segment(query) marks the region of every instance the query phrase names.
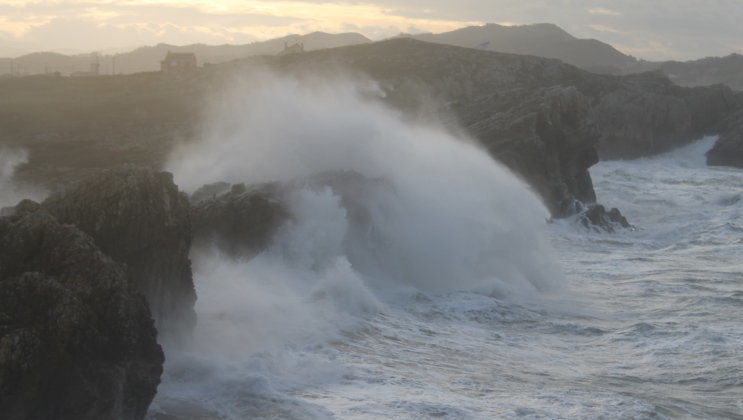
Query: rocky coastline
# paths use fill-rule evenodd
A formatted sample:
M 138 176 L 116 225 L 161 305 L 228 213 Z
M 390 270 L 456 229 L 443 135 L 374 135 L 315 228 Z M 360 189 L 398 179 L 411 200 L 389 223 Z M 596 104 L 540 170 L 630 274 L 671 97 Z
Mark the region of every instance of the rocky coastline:
M 0 412 L 7 419 L 142 419 L 155 394 L 163 367 L 163 346 L 186 342 L 196 322 L 194 289 L 189 253 L 193 246 L 215 246 L 227 255 L 251 257 L 269 245 L 271 236 L 289 216 L 282 199 L 288 184 L 212 184 L 187 197 L 173 181 L 172 175 L 157 169 L 163 156 L 138 161 L 149 150 L 167 150 L 147 136 L 163 137 L 162 127 L 155 124 L 138 127 L 142 136 L 130 150 L 124 142 L 117 157 L 131 164 L 121 167 L 108 155 L 77 166 L 71 162 L 34 161 L 34 153 L 53 155 L 48 149 L 65 149 L 66 141 L 45 144 L 34 130 L 14 126 L 14 144 L 30 148 L 31 160 L 24 170 L 30 179 L 40 180 L 62 173 L 65 180 L 42 204 L 24 201 L 0 216 Z M 708 155 L 709 163 L 743 167 L 743 98 L 724 86 L 680 88 L 658 73 L 623 76 L 595 75 L 555 60 L 488 52 L 403 39 L 288 56 L 254 59 L 212 69 L 212 73 L 187 81 L 194 96 L 217 75 L 258 64 L 291 74 L 340 67 L 362 71 L 386 92 L 383 101 L 411 116 L 441 118 L 481 143 L 488 152 L 525 180 L 542 199 L 553 218 L 577 217 L 587 228 L 608 231 L 632 227 L 616 208 L 608 210 L 598 203 L 588 169 L 601 159 L 622 159 L 661 153 L 708 134 L 720 134 L 720 141 Z M 341 191 L 372 183 L 353 174 L 320 174 L 309 180 Z M 171 118 L 181 121 L 178 133 L 194 132 L 194 106 Z M 81 138 L 89 138 L 88 126 L 80 123 Z M 0 116 L 9 121 L 18 115 Z

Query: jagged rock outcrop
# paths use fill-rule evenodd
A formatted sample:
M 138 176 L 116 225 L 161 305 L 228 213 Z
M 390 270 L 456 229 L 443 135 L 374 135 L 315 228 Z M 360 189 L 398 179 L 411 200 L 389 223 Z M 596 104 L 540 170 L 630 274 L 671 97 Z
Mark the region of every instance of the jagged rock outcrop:
M 593 203 L 596 199 L 588 168 L 599 161 L 593 146 L 596 134 L 586 117 L 589 107 L 589 100 L 575 88 L 558 86 L 539 90 L 524 98 L 513 98 L 513 106 L 502 108 L 467 128 L 484 144 L 493 155 L 527 180 L 543 198 L 553 217 L 563 217 L 571 214 L 569 205 L 576 200 L 586 203 Z
M 724 57 L 707 57 L 696 60 L 683 62 L 673 61 L 669 61 L 661 63 L 653 63 L 676 83 L 682 86 L 702 86 L 722 83 L 738 91 L 743 90 L 743 55 L 734 53 Z
M 24 419 L 45 420 L 142 419 L 154 395 L 162 373 L 163 353 L 156 341 L 156 332 L 145 300 L 130 287 L 123 266 L 101 252 L 90 237 L 73 226 L 61 224 L 36 203 L 25 201 L 16 207 L 15 214 L 0 218 L 0 417 L 6 420 Z
M 126 264 L 126 274 L 134 289 L 143 294 L 148 302 L 161 339 L 181 339 L 189 334 L 196 321 L 194 309 L 195 295 L 189 253 L 191 238 L 191 228 L 189 202 L 185 194 L 180 192 L 174 183 L 170 173 L 156 171 L 152 169 L 125 166 L 99 172 L 93 176 L 53 194 L 43 202 L 43 206 L 62 223 L 72 224 L 91 236 L 100 249 L 115 260 Z
M 394 187 L 388 182 L 378 178 L 370 178 L 354 171 L 326 171 L 281 182 L 249 185 L 220 182 L 206 185 L 195 191 L 191 196 L 194 239 L 193 244 L 195 249 L 213 247 L 232 258 L 249 259 L 271 246 L 273 238 L 284 224 L 291 221 L 293 216 L 290 208 L 293 195 L 302 190 L 312 190 L 316 191 L 328 188 L 339 198 L 354 229 L 366 232 L 370 227 L 372 217 L 369 213 L 367 200 L 380 194 L 393 193 Z
M 718 140 L 713 147 L 706 154 L 708 165 L 723 166 L 730 166 L 743 168 L 743 106 L 740 111 L 728 119 L 727 127 L 720 135 Z M 743 97 L 743 94 L 739 96 Z
M 222 252 L 236 258 L 250 258 L 267 247 L 273 235 L 279 227 L 288 217 L 288 212 L 281 200 L 280 186 L 276 184 L 266 184 L 247 187 L 243 184 L 234 184 L 225 192 L 226 183 L 217 183 L 200 188 L 191 197 L 193 204 L 192 210 L 194 243 L 194 247 L 214 246 Z
M 594 145 L 598 138 L 587 116 L 591 99 L 574 86 L 588 73 L 559 61 L 534 57 L 495 53 L 405 39 L 395 39 L 362 46 L 310 53 L 300 57 L 275 58 L 277 67 L 301 72 L 308 68 L 321 68 L 323 63 L 339 64 L 362 71 L 381 83 L 388 103 L 407 112 L 430 112 L 439 120 L 454 119 L 454 124 L 481 142 L 493 156 L 526 180 L 541 196 L 554 217 L 563 217 L 566 204 L 576 199 L 590 203 L 596 200 L 587 168 L 597 162 Z
M 595 204 L 582 209 L 577 212 L 576 220 L 583 226 L 588 229 L 613 233 L 619 228 L 631 229 L 634 228 L 621 213 L 617 208 L 613 208 L 607 211 L 603 205 Z
M 718 131 L 725 117 L 740 105 L 728 87 L 683 88 L 674 85 L 660 73 L 649 73 L 624 77 L 592 74 L 558 61 L 535 57 L 483 52 L 478 50 L 431 44 L 410 39 L 396 39 L 372 44 L 311 53 L 295 57 L 275 58 L 270 64 L 292 71 L 322 68 L 322 63 L 338 64 L 360 70 L 379 82 L 386 94 L 385 101 L 407 112 L 433 111 L 436 118 L 453 114 L 455 124 L 480 141 L 492 155 L 525 179 L 541 196 L 554 217 L 569 216 L 572 202 L 577 199 L 587 204 L 596 202 L 588 169 L 599 159 L 632 158 L 660 153 Z M 419 102 L 414 99 L 420 92 L 427 92 Z
M 596 91 L 590 93 L 594 100 L 588 117 L 601 133 L 596 146 L 600 159 L 629 159 L 661 153 L 711 134 L 716 134 L 722 130 L 727 117 L 742 106 L 730 88 L 722 85 L 700 88 L 685 88 L 674 85 L 661 73 L 646 73 L 625 77 L 607 78 Z

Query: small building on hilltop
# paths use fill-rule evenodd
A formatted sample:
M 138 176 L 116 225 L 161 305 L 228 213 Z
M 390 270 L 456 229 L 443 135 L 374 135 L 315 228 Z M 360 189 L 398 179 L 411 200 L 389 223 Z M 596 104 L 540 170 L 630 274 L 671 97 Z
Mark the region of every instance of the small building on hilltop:
M 168 51 L 165 59 L 161 61 L 161 71 L 167 73 L 188 71 L 197 69 L 197 61 L 194 53 L 176 53 Z
M 297 43 L 290 45 L 286 41 L 284 44 L 284 48 L 280 53 L 279 51 L 278 55 L 284 55 L 302 53 L 305 51 L 303 43 Z

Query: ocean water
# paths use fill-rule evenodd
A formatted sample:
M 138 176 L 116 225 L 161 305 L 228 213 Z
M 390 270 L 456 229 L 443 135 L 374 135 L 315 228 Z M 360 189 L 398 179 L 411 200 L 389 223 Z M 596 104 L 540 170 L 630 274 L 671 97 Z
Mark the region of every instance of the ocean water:
M 591 169 L 600 202 L 620 209 L 637 228 L 611 234 L 587 230 L 570 219 L 547 224 L 544 208 L 526 186 L 471 143 L 439 129 L 415 125 L 380 107 L 352 85 L 305 88 L 269 78 L 223 103 L 215 123 L 205 131 L 205 142 L 176 152 L 170 165 L 180 185 L 190 188 L 215 180 L 254 181 L 301 176 L 319 171 L 352 169 L 369 178 L 383 178 L 382 186 L 347 196 L 329 187 L 299 188 L 289 196 L 292 220 L 279 231 L 271 247 L 251 260 L 230 259 L 211 249 L 193 250 L 199 322 L 191 345 L 166 348 L 166 371 L 148 417 L 154 419 L 214 419 L 439 418 L 460 419 L 531 418 L 743 418 L 743 170 L 705 166 L 703 154 L 715 142 L 712 137 L 661 156 L 631 161 L 603 162 Z M 268 117 L 277 113 L 292 115 L 293 127 Z M 364 208 L 364 218 L 354 217 L 357 208 Z M 267 154 L 271 165 L 260 167 Z M 224 109 L 240 110 L 234 117 Z

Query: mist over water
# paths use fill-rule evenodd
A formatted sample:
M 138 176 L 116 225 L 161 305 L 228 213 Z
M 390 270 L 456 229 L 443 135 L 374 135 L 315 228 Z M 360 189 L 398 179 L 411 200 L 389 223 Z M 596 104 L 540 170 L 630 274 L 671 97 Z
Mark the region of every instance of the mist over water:
M 439 128 L 404 120 L 400 114 L 383 106 L 383 92 L 370 82 L 347 80 L 303 80 L 260 73 L 239 81 L 216 100 L 201 140 L 176 149 L 166 165 L 181 188 L 191 192 L 205 184 L 220 181 L 249 184 L 272 181 L 290 181 L 286 200 L 291 216 L 265 251 L 251 260 L 229 259 L 212 248 L 193 251 L 199 322 L 191 348 L 168 350 L 166 374 L 152 412 L 176 412 L 195 400 L 205 410 L 236 418 L 270 412 L 287 417 L 326 416 L 323 410 L 287 396 L 304 387 L 342 380 L 348 375 L 332 343 L 368 327 L 368 320 L 387 311 L 389 302 L 424 291 L 438 293 L 467 290 L 503 298 L 525 298 L 541 291 L 559 291 L 561 278 L 544 232 L 548 212 L 527 186 L 468 139 L 459 138 Z M 342 189 L 309 181 L 316 174 L 361 180 Z M 235 388 L 248 394 L 235 398 Z
M 632 161 L 601 162 L 591 169 L 600 201 L 620 208 L 639 229 L 606 233 L 587 231 L 566 218 L 546 226 L 547 211 L 522 183 L 467 140 L 427 125 L 412 122 L 383 107 L 380 93 L 372 84 L 345 82 L 303 84 L 295 79 L 265 76 L 238 84 L 218 101 L 202 141 L 176 150 L 169 165 L 180 185 L 192 191 L 208 181 L 246 182 L 285 181 L 282 199 L 291 215 L 266 250 L 252 259 L 228 258 L 207 247 L 193 251 L 199 320 L 192 345 L 178 349 L 166 348 L 166 372 L 150 413 L 151 418 L 283 418 L 289 419 L 360 418 L 742 418 L 741 303 L 741 170 L 706 166 L 703 157 L 714 141 L 712 137 L 660 156 Z M 544 242 L 544 228 L 566 275 L 564 290 L 551 248 Z
M 250 184 L 269 181 L 285 181 L 331 171 L 349 171 L 390 186 L 352 191 L 349 199 L 366 210 L 372 220 L 363 232 L 340 234 L 344 256 L 349 250 L 355 267 L 388 266 L 374 276 L 385 280 L 394 280 L 427 290 L 452 290 L 494 287 L 517 292 L 553 288 L 559 278 L 541 231 L 549 213 L 527 186 L 468 139 L 460 139 L 438 128 L 403 121 L 400 115 L 384 107 L 380 101 L 382 93 L 371 84 L 350 81 L 317 79 L 308 84 L 298 79 L 261 74 L 236 84 L 215 106 L 216 112 L 206 125 L 203 141 L 185 146 L 174 153 L 166 167 L 175 174 L 176 184 L 189 192 L 207 183 L 222 181 Z M 337 225 L 350 222 L 341 212 L 335 217 L 314 218 L 315 222 L 325 224 L 322 229 L 348 231 L 355 229 Z M 314 191 L 317 200 L 337 201 L 333 194 Z M 301 203 L 292 207 L 295 217 L 308 217 Z M 364 242 L 376 249 L 364 249 Z M 372 255 L 378 255 L 371 261 L 363 261 Z
M 22 149 L 12 149 L 0 147 L 0 208 L 12 206 L 16 205 L 19 201 L 25 198 L 37 199 L 42 195 L 41 192 L 19 184 L 15 178 L 16 171 L 19 166 L 25 164 L 28 160 L 28 152 Z

